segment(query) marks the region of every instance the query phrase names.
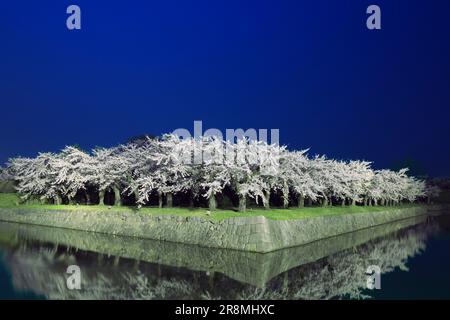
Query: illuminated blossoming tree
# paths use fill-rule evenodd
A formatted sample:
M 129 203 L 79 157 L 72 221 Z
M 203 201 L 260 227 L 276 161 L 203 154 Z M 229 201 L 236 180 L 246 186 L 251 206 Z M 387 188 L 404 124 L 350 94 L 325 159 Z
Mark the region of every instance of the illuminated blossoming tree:
M 81 195 L 89 205 L 94 192 L 99 204 L 105 204 L 105 194 L 114 193 L 114 205 L 121 205 L 125 200 L 138 206 L 148 205 L 151 194 L 157 194 L 160 206 L 173 207 L 173 196 L 189 196 L 191 206 L 196 199 L 206 198 L 210 210 L 217 209 L 217 195 L 222 194 L 226 188 L 236 194 L 238 211 L 246 211 L 249 198 L 269 209 L 272 194 L 280 199 L 283 207 L 287 208 L 292 200 L 300 207 L 316 203 L 326 206 L 335 204 L 344 205 L 392 205 L 438 196 L 439 189 L 427 185 L 422 181 L 407 175 L 407 168 L 398 171 L 384 170 L 372 170 L 370 162 L 357 160 L 345 161 L 330 159 L 323 156 L 308 157 L 308 150 L 290 151 L 284 146 L 245 139 L 226 141 L 213 137 L 182 139 L 173 135 L 164 135 L 161 139 L 148 138 L 111 148 L 99 148 L 86 152 L 74 147 L 67 147 L 58 153 L 41 153 L 35 158 L 13 158 L 1 173 L 16 181 L 18 191 L 24 200 L 35 198 L 58 204 L 79 202 Z

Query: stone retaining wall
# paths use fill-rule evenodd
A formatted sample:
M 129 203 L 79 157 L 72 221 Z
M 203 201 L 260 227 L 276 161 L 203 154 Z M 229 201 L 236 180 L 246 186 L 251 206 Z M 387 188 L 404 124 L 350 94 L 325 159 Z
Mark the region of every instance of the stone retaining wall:
M 343 215 L 306 218 L 295 220 L 271 220 L 262 216 L 252 217 L 235 217 L 219 221 L 198 217 L 183 217 L 171 215 L 165 215 L 155 216 L 151 215 L 116 211 L 112 209 L 101 212 L 66 211 L 18 208 L 10 209 L 0 209 L 0 220 L 5 221 L 64 228 L 151 239 L 199 245 L 209 247 L 233 249 L 254 252 L 264 253 L 276 250 L 305 244 L 318 240 L 395 221 L 428 214 L 433 207 L 418 207 L 390 209 L 388 211 L 357 213 Z
M 423 215 L 386 224 L 312 242 L 308 244 L 274 251 L 267 253 L 259 253 L 219 248 L 210 248 L 202 246 L 121 236 L 116 236 L 100 233 L 7 222 L 0 222 L 0 232 L 4 244 L 8 238 L 12 247 L 19 242 L 27 248 L 32 248 L 36 243 L 55 248 L 63 247 L 61 250 L 95 252 L 109 257 L 114 256 L 114 262 L 118 261 L 123 258 L 175 267 L 180 267 L 212 274 L 218 272 L 238 281 L 262 288 L 274 277 L 293 268 L 310 263 L 350 248 L 354 248 L 370 241 L 385 237 L 426 221 L 427 217 Z

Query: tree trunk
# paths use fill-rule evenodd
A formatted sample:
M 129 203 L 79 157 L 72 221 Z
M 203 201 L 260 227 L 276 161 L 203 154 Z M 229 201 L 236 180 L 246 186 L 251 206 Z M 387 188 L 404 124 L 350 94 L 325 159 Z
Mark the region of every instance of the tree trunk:
M 60 196 L 58 195 L 55 196 L 55 201 L 56 205 L 60 205 L 62 204 L 62 200 Z
M 303 208 L 304 206 L 305 199 L 303 195 L 299 195 L 298 198 L 298 206 L 299 208 Z
M 86 205 L 90 205 L 91 203 L 90 195 L 89 194 L 87 190 L 85 192 L 86 201 Z
M 158 198 L 159 208 L 162 208 L 163 206 L 163 197 L 161 192 L 158 192 Z
M 263 197 L 262 202 L 263 200 L 263 205 L 266 210 L 269 209 L 270 209 L 270 190 L 269 192 L 267 191 L 263 191 L 264 196 Z
M 307 204 L 310 208 L 312 205 L 312 200 L 313 199 L 309 198 L 307 200 Z
M 284 272 L 283 281 L 283 290 L 284 292 L 288 292 L 289 288 L 289 274 L 288 272 Z
M 118 255 L 114 257 L 113 265 L 114 267 L 118 267 L 120 260 L 120 255 L 119 257 Z
M 138 205 L 139 193 L 136 189 L 133 193 L 134 195 L 135 200 L 135 204 L 136 206 Z
M 105 205 L 104 201 L 105 199 L 105 190 L 100 190 L 99 193 L 99 205 Z
M 114 205 L 117 206 L 121 206 L 122 202 L 121 200 L 121 196 L 120 189 L 116 186 L 114 186 L 113 189 L 115 197 L 114 198 Z
M 341 206 L 345 206 L 345 198 L 341 200 Z
M 289 188 L 286 182 L 285 181 L 282 192 L 283 194 L 283 208 L 287 209 L 289 206 Z
M 352 206 L 355 206 L 356 204 L 356 203 L 355 199 L 351 199 L 352 202 L 351 203 Z
M 212 289 L 213 291 L 215 282 L 214 280 L 215 276 L 215 272 L 214 271 L 210 271 L 209 273 L 208 280 L 208 284 L 211 291 Z
M 69 196 L 68 197 L 68 204 L 70 205 L 74 205 L 75 204 L 74 201 L 73 197 Z
M 373 199 L 373 206 L 378 206 L 378 202 L 377 199 Z
M 326 207 L 328 204 L 328 198 L 326 197 L 324 197 L 322 201 L 322 207 Z
M 194 207 L 194 198 L 192 194 L 189 199 L 189 207 L 192 208 Z
M 217 203 L 215 194 L 211 194 L 210 199 L 209 197 L 208 202 L 209 210 L 212 211 L 213 211 L 217 209 Z
M 245 212 L 246 210 L 246 196 L 242 195 L 239 195 L 239 209 L 237 209 L 241 212 Z
M 283 196 L 283 208 L 286 209 L 289 207 L 289 196 L 287 195 L 288 196 Z
M 167 193 L 166 196 L 166 205 L 168 208 L 172 208 L 173 206 L 173 194 L 171 193 Z

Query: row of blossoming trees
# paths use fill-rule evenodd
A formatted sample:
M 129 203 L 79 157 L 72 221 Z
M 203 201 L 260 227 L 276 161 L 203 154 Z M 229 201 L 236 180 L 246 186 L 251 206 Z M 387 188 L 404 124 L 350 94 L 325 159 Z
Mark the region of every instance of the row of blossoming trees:
M 244 139 L 230 142 L 215 138 L 181 139 L 172 135 L 167 135 L 160 139 L 151 139 L 110 148 L 96 148 L 89 153 L 70 146 L 57 153 L 41 153 L 35 158 L 11 158 L 5 171 L 17 184 L 17 190 L 24 200 L 39 198 L 43 202 L 59 204 L 94 203 L 105 204 L 106 195 L 114 205 L 121 205 L 126 198 L 139 207 L 149 204 L 150 198 L 158 199 L 159 206 L 172 207 L 174 196 L 188 198 L 191 205 L 204 199 L 211 211 L 216 209 L 218 197 L 226 191 L 231 192 L 240 211 L 245 211 L 249 200 L 268 208 L 273 198 L 278 198 L 280 206 L 287 207 L 292 203 L 301 207 L 308 205 L 394 205 L 406 201 L 410 202 L 433 195 L 438 191 L 432 187 L 428 189 L 424 182 L 406 175 L 407 168 L 397 172 L 389 170 L 373 170 L 367 161 L 338 161 L 321 156 L 309 157 L 306 150 L 289 152 L 285 147 Z

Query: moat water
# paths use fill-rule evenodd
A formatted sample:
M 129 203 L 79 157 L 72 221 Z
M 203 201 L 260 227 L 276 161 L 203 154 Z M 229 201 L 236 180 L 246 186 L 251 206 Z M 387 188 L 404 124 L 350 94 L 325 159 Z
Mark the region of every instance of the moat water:
M 450 214 L 405 220 L 315 242 L 304 246 L 263 254 L 209 248 L 60 229 L 0 222 L 0 299 L 7 299 L 450 299 Z M 374 265 L 381 268 L 381 289 L 367 289 L 367 268 Z M 72 276 L 66 269 L 72 265 L 78 266 L 80 271 L 80 290 L 68 289 L 67 279 Z

